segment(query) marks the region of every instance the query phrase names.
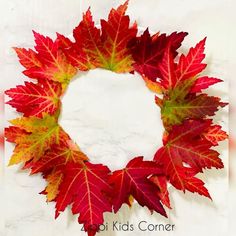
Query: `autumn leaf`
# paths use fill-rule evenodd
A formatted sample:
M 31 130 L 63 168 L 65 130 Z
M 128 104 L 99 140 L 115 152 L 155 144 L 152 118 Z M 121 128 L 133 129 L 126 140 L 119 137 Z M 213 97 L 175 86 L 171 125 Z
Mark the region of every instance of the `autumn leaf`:
M 137 28 L 136 24 L 130 27 L 130 18 L 125 14 L 128 4 L 128 0 L 126 3 L 120 6 L 116 9 L 111 10 L 107 21 L 101 19 L 101 29 L 97 28 L 94 23 L 91 14 L 90 9 L 84 14 L 83 19 L 79 25 L 75 28 L 73 34 L 76 41 L 74 45 L 70 51 L 73 55 L 72 62 L 77 65 L 83 70 L 90 69 L 95 67 L 99 67 L 120 73 L 123 72 L 129 72 L 133 70 L 132 66 L 133 60 L 130 52 L 127 46 L 130 40 L 135 37 L 137 32 Z
M 58 111 L 61 103 L 60 100 L 61 90 L 61 86 L 59 83 L 47 80 L 43 80 L 36 84 L 29 82 L 25 82 L 25 85 L 19 85 L 15 88 L 10 89 L 5 92 L 8 96 L 12 98 L 12 99 L 6 103 L 15 108 L 18 112 L 22 112 L 26 117 L 30 116 L 34 116 L 42 118 L 43 113 L 47 113 L 51 115 Z
M 212 144 L 205 139 L 202 139 L 201 136 L 211 125 L 211 120 L 186 120 L 183 124 L 178 126 L 174 126 L 165 141 L 164 146 L 157 151 L 154 158 L 157 163 L 163 168 L 166 175 L 169 179 L 170 183 L 178 189 L 183 190 L 187 190 L 191 191 L 194 189 L 196 190 L 194 191 L 209 197 L 209 195 L 204 186 L 203 182 L 195 178 L 193 173 L 203 172 L 201 171 L 205 168 L 223 168 L 223 164 L 221 159 L 219 157 L 219 153 L 216 151 L 211 149 Z M 193 186 L 195 182 L 196 186 L 194 188 Z
M 197 95 L 196 93 L 220 81 L 219 80 L 207 77 L 198 77 L 199 73 L 207 66 L 202 62 L 205 57 L 204 51 L 206 38 L 197 44 L 194 48 L 191 48 L 186 56 L 182 54 L 180 57 L 179 62 L 175 62 L 173 54 L 168 46 L 164 54 L 162 61 L 159 66 L 160 71 L 161 73 L 160 84 L 163 89 L 164 93 L 163 99 L 156 97 L 156 104 L 161 107 L 161 114 L 165 128 L 168 129 L 173 125 L 180 124 L 186 119 L 201 119 L 209 116 L 213 116 L 220 107 L 224 107 L 226 103 L 221 102 L 218 97 L 209 96 L 206 94 L 201 94 Z
M 181 32 L 179 33 L 175 32 L 168 36 L 165 34 L 160 34 L 158 33 L 151 36 L 147 28 L 142 35 L 133 40 L 130 46 L 132 50 L 132 54 L 134 59 L 134 69 L 144 77 L 145 77 L 152 81 L 156 82 L 156 79 L 161 76 L 159 66 L 161 62 L 168 45 L 170 48 L 170 50 L 174 58 L 177 54 L 176 50 L 180 47 L 183 40 L 188 33 Z
M 183 53 L 180 57 L 178 62 L 177 64 L 174 60 L 175 56 L 173 52 L 171 50 L 171 44 L 170 44 L 166 47 L 164 55 L 162 60 L 159 66 L 160 72 L 161 72 L 160 79 L 162 87 L 166 90 L 172 90 L 180 83 L 185 80 L 190 79 L 196 79 L 200 72 L 201 72 L 206 68 L 206 64 L 202 63 L 202 62 L 205 57 L 204 51 L 205 47 L 206 38 L 201 41 L 193 48 L 191 48 L 186 56 Z
M 83 19 L 80 23 L 73 31 L 73 35 L 75 39 L 75 43 L 73 47 L 70 50 L 68 54 L 72 54 L 73 56 L 73 60 L 72 60 L 75 65 L 77 65 L 80 70 L 86 70 L 101 66 L 105 61 L 102 54 L 101 55 L 102 46 L 100 34 L 101 34 L 100 29 L 96 28 L 94 23 L 92 17 L 90 9 L 83 15 Z M 70 57 L 67 59 L 71 59 Z
M 55 120 L 55 118 L 45 114 L 43 118 L 31 117 L 26 117 L 20 118 L 10 121 L 14 126 L 9 128 L 7 134 L 6 132 L 6 137 L 16 143 L 16 148 L 15 146 L 14 153 L 10 160 L 9 165 L 17 164 L 21 162 L 26 162 L 30 160 L 38 161 L 51 146 L 52 145 L 59 142 L 59 137 L 62 130 Z M 10 132 L 15 132 L 16 130 L 20 134 L 13 134 Z
M 164 216 L 167 216 L 164 209 L 160 202 L 160 199 L 158 193 L 159 190 L 156 187 L 148 178 L 151 175 L 157 174 L 157 175 L 162 173 L 161 171 L 155 163 L 151 161 L 143 161 L 143 157 L 137 157 L 130 161 L 127 165 L 125 169 L 116 171 L 111 176 L 109 181 L 112 186 L 114 186 L 114 196 L 115 196 L 113 204 L 114 211 L 116 212 L 119 210 L 123 203 L 127 203 L 130 195 L 134 197 L 138 202 L 142 206 L 147 206 L 150 211 L 154 210 Z
M 19 58 L 21 63 L 26 69 L 23 73 L 27 76 L 34 79 L 44 79 L 42 80 L 49 79 L 58 82 L 63 83 L 63 88 L 67 82 L 76 74 L 76 70 L 68 61 L 62 50 L 59 49 L 58 41 L 53 41 L 51 38 L 43 36 L 38 33 L 34 32 L 35 40 L 36 44 L 35 48 L 37 53 L 31 49 L 29 50 L 18 48 L 14 48 Z
M 45 178 L 47 182 L 48 183 L 46 188 L 45 189 L 42 193 L 46 194 L 48 203 L 49 202 L 55 200 L 59 192 L 59 188 L 63 180 L 64 176 L 63 172 L 61 170 L 57 170 L 56 167 L 50 174 L 45 177 Z
M 215 115 L 215 113 L 220 107 L 224 107 L 226 104 L 220 101 L 220 98 L 211 96 L 209 96 L 206 94 L 202 94 L 198 95 L 195 95 L 189 96 L 181 100 L 177 99 L 164 100 L 161 110 L 162 117 L 164 124 L 166 127 L 171 126 L 176 124 L 180 124 L 186 119 L 200 119 Z
M 129 49 L 127 48 L 128 42 L 136 36 L 137 32 L 137 26 L 135 22 L 130 28 L 130 21 L 129 16 L 125 15 L 126 9 L 127 11 L 128 1 L 126 1 L 123 5 L 119 6 L 117 10 L 113 9 L 111 10 L 107 21 L 101 19 L 101 27 L 102 33 L 101 37 L 103 44 L 103 53 L 105 57 L 107 64 L 104 68 L 117 72 L 129 72 L 133 70 L 132 66 L 133 62 L 133 59 Z
M 59 143 L 52 144 L 50 148 L 38 161 L 32 160 L 27 161 L 23 167 L 23 169 L 31 169 L 31 174 L 42 173 L 44 177 L 47 182 L 47 185 L 45 189 L 42 193 L 47 196 L 47 201 L 53 201 L 57 196 L 59 192 L 59 188 L 64 178 L 64 169 L 66 164 L 71 163 L 80 163 L 83 161 L 88 161 L 88 158 L 80 149 L 63 130 L 60 130 Z
M 59 166 L 63 166 L 70 162 L 75 163 L 79 163 L 82 161 L 88 161 L 88 158 L 80 149 L 70 138 L 65 132 L 61 132 L 60 137 L 60 144 L 56 144 L 52 145 L 50 150 L 39 160 L 36 162 L 28 162 L 25 167 L 26 168 L 31 168 L 31 174 L 33 174 L 41 172 L 43 173 L 48 171 Z
M 56 199 L 56 218 L 68 205 L 72 204 L 72 210 L 73 214 L 79 214 L 79 223 L 84 224 L 84 228 L 88 233 L 88 235 L 95 235 L 98 230 L 100 225 L 104 223 L 103 214 L 106 212 L 111 212 L 112 208 L 110 203 L 106 195 L 111 192 L 111 188 L 107 181 L 110 171 L 107 167 L 100 164 L 92 164 L 88 162 L 83 163 L 73 163 L 65 165 L 64 170 L 64 179 L 60 186 L 58 195 Z
M 57 196 L 59 192 L 59 188 L 64 178 L 64 168 L 66 164 L 71 163 L 80 163 L 83 161 L 88 161 L 88 158 L 70 138 L 64 133 L 64 134 L 60 136 L 64 136 L 64 142 L 62 137 L 60 140 L 60 145 L 56 144 L 52 146 L 52 147 L 41 159 L 36 162 L 31 161 L 25 164 L 24 169 L 29 168 L 31 169 L 31 174 L 39 173 L 40 172 L 44 174 L 47 182 L 47 186 L 43 192 L 47 197 L 47 201 L 54 201 Z

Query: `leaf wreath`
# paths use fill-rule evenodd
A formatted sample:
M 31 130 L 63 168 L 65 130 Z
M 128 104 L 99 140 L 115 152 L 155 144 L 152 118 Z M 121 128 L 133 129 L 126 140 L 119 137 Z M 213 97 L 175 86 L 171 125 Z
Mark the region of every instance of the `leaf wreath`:
M 97 28 L 94 24 L 90 10 L 85 13 L 82 20 L 73 32 L 74 42 L 59 33 L 55 41 L 38 33 L 34 32 L 35 42 L 35 49 L 14 48 L 19 58 L 20 63 L 25 67 L 24 74 L 33 80 L 4 92 L 11 98 L 7 103 L 22 113 L 22 117 L 11 121 L 12 126 L 5 129 L 5 136 L 8 141 L 16 144 L 9 165 L 24 163 L 23 168 L 31 170 L 31 174 L 41 173 L 47 182 L 47 186 L 43 192 L 47 197 L 47 201 L 56 201 L 56 218 L 71 203 L 73 215 L 79 213 L 79 222 L 83 224 L 89 236 L 95 235 L 104 220 L 103 216 L 105 212 L 117 212 L 123 204 L 132 205 L 133 198 L 142 206 L 166 216 L 164 206 L 171 208 L 167 184 L 169 183 L 179 190 L 195 192 L 210 198 L 210 194 L 197 174 L 207 168 L 224 168 L 218 152 L 211 148 L 227 138 L 227 134 L 208 117 L 215 115 L 216 111 L 226 105 L 217 97 L 208 96 L 201 91 L 222 80 L 200 75 L 207 65 L 203 63 L 205 57 L 204 50 L 206 39 L 202 40 L 185 55 L 177 52 L 187 33 L 181 32 L 175 32 L 169 35 L 157 33 L 151 36 L 147 28 L 141 36 L 137 36 L 137 23 L 131 25 L 129 17 L 125 14 L 128 5 L 128 1 L 117 8 L 111 10 L 107 20 L 101 20 L 101 27 Z M 58 123 L 60 112 L 61 103 L 60 99 L 75 74 L 79 71 L 85 71 L 96 68 L 104 68 L 118 73 L 137 72 L 142 76 L 148 88 L 156 93 L 155 102 L 161 109 L 161 115 L 165 129 L 163 137 L 163 146 L 155 154 L 152 161 L 146 161 L 141 157 L 137 157 L 130 161 L 124 169 L 111 172 L 107 166 L 100 164 L 92 164 L 87 156 L 80 149 Z

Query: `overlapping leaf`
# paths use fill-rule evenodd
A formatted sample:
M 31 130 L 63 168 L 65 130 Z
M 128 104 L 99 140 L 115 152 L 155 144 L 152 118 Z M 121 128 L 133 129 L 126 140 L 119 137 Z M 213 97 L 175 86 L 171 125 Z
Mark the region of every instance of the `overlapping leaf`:
M 25 117 L 13 120 L 11 122 L 14 126 L 7 127 L 5 134 L 8 139 L 16 143 L 16 148 L 15 146 L 14 153 L 10 160 L 9 165 L 17 164 L 21 162 L 26 162 L 30 160 L 37 161 L 43 156 L 46 151 L 50 149 L 52 145 L 56 143 L 59 144 L 60 140 L 60 136 L 63 131 L 56 121 L 55 118 L 45 114 L 43 118 L 31 117 Z
M 48 201 L 52 201 L 56 199 L 56 198 L 59 193 L 59 188 L 61 184 L 64 179 L 65 174 L 64 169 L 65 165 L 72 163 L 81 163 L 81 161 L 88 160 L 87 156 L 82 152 L 80 150 L 75 144 L 70 144 L 71 140 L 68 139 L 66 144 L 56 145 L 49 151 L 37 162 L 32 161 L 27 163 L 23 168 L 31 168 L 31 174 L 42 172 L 47 182 L 47 185 L 45 189 L 42 193 L 46 195 Z
M 171 51 L 169 45 L 167 48 L 161 63 L 160 62 L 159 68 L 161 73 L 160 84 L 164 91 L 164 99 L 156 98 L 156 102 L 161 108 L 161 112 L 164 125 L 167 129 L 173 125 L 180 124 L 187 118 L 191 119 L 204 118 L 208 116 L 213 116 L 218 109 L 226 105 L 217 97 L 208 96 L 207 94 L 195 94 L 210 86 L 222 80 L 214 78 L 202 77 L 198 77 L 199 73 L 205 69 L 206 65 L 202 62 L 205 56 L 204 51 L 206 38 L 197 44 L 193 49 L 192 47 L 187 55 L 181 55 L 178 63 L 175 62 L 173 53 Z
M 135 22 L 130 28 L 130 21 L 129 16 L 125 15 L 127 9 L 128 1 L 123 5 L 122 5 L 116 10 L 112 9 L 110 13 L 107 21 L 101 19 L 101 27 L 102 33 L 101 37 L 103 44 L 103 53 L 106 60 L 108 64 L 103 68 L 109 69 L 113 71 L 120 72 L 130 72 L 132 69 L 131 64 L 132 66 L 133 61 L 132 57 L 128 48 L 127 47 L 129 41 L 135 37 L 137 33 L 137 26 Z
M 154 210 L 162 215 L 166 216 L 165 210 L 161 204 L 158 191 L 155 187 L 155 185 L 147 178 L 151 175 L 157 174 L 162 174 L 161 170 L 154 162 L 148 161 L 143 161 L 143 157 L 137 157 L 128 163 L 125 169 L 121 170 L 115 171 L 111 177 L 109 182 L 114 186 L 114 195 L 116 196 L 113 203 L 114 211 L 116 212 L 119 210 L 123 203 L 127 203 L 130 195 L 134 197 L 138 202 L 142 206 L 146 206 L 152 211 Z
M 25 82 L 25 85 L 20 85 L 5 92 L 8 96 L 13 99 L 6 103 L 15 108 L 19 112 L 23 112 L 25 117 L 31 116 L 42 117 L 43 113 L 46 113 L 52 115 L 58 110 L 60 106 L 61 84 L 53 81 L 46 80 L 42 80 L 37 84 L 30 82 Z
M 202 62 L 205 57 L 204 50 L 205 46 L 206 38 L 205 39 L 201 41 L 193 48 L 191 48 L 186 56 L 183 54 L 181 55 L 178 63 L 176 64 L 174 60 L 175 56 L 171 50 L 171 45 L 168 45 L 168 46 L 165 51 L 164 56 L 161 63 L 159 67 L 161 72 L 161 84 L 163 88 L 167 90 L 171 90 L 175 88 L 178 84 L 185 80 L 188 80 L 195 77 L 206 68 L 206 64 L 202 63 Z
M 188 119 L 186 118 L 195 119 L 200 118 L 200 119 L 215 115 L 215 113 L 220 107 L 224 107 L 226 104 L 221 102 L 219 98 L 217 97 L 209 96 L 206 94 L 202 94 L 198 95 L 192 95 L 185 98 L 181 100 L 177 99 L 164 100 L 163 105 L 161 109 L 162 117 L 164 124 L 166 127 L 171 126 L 177 124 L 181 124 L 183 120 Z
M 207 191 L 203 185 L 204 183 L 193 176 L 200 171 L 201 173 L 204 168 L 223 168 L 223 164 L 221 159 L 219 157 L 219 153 L 216 151 L 211 149 L 212 144 L 205 139 L 201 138 L 201 134 L 207 131 L 211 125 L 211 120 L 186 120 L 183 124 L 178 126 L 174 126 L 172 130 L 165 141 L 165 145 L 157 151 L 154 158 L 157 163 L 164 169 L 166 175 L 169 179 L 170 183 L 178 189 L 183 190 L 195 191 L 201 194 L 210 197 Z
M 45 189 L 42 193 L 46 195 L 47 197 L 47 201 L 49 202 L 55 200 L 59 193 L 59 188 L 61 184 L 64 179 L 64 175 L 61 169 L 57 170 L 56 168 L 46 176 L 45 177 L 45 178 L 47 182 L 48 183 L 46 188 Z
M 75 74 L 76 70 L 68 61 L 64 54 L 59 48 L 58 40 L 54 42 L 51 38 L 42 36 L 38 33 L 34 32 L 35 40 L 36 44 L 35 48 L 37 52 L 30 50 L 32 49 L 27 50 L 23 48 L 15 48 L 15 52 L 16 51 L 21 63 L 26 69 L 23 73 L 27 76 L 34 79 L 40 79 L 44 80 L 47 79 L 62 83 L 63 87 L 66 85 Z
M 109 200 L 106 196 L 111 191 L 111 187 L 108 183 L 108 177 L 110 170 L 105 166 L 99 164 L 95 165 L 88 162 L 83 163 L 79 163 L 67 164 L 64 168 L 64 179 L 59 189 L 59 193 L 56 202 L 56 218 L 68 205 L 72 204 L 72 210 L 73 214 L 79 214 L 79 222 L 84 224 L 85 231 L 87 231 L 89 236 L 95 235 L 99 229 L 99 225 L 103 224 L 103 214 L 106 212 L 111 212 L 112 206 Z
M 31 170 L 31 174 L 40 173 L 38 172 L 46 173 L 51 170 L 55 168 L 63 166 L 68 163 L 77 163 L 82 161 L 86 161 L 89 159 L 88 158 L 80 149 L 70 138 L 65 132 L 61 132 L 60 137 L 60 143 L 56 143 L 52 145 L 50 150 L 45 153 L 37 162 L 27 162 L 25 166 L 25 168 L 30 168 Z
M 70 52 L 74 56 L 69 56 L 69 59 L 82 70 L 90 69 L 95 67 L 99 67 L 118 72 L 128 72 L 132 71 L 132 67 L 133 59 L 127 46 L 130 40 L 135 37 L 137 32 L 137 28 L 136 24 L 130 27 L 130 21 L 129 16 L 125 15 L 128 3 L 127 1 L 124 5 L 119 6 L 117 10 L 113 9 L 111 10 L 107 21 L 101 19 L 101 29 L 97 28 L 94 23 L 91 14 L 90 9 L 84 14 L 83 19 L 79 25 L 75 29 L 73 33 L 74 37 L 76 41 L 72 48 L 70 48 Z
M 174 56 L 178 55 L 177 54 L 176 50 L 180 47 L 182 42 L 187 34 L 188 33 L 181 32 L 179 33 L 175 32 L 168 36 L 165 34 L 160 34 L 158 33 L 151 36 L 148 29 L 146 29 L 143 34 L 139 37 L 135 39 L 133 43 L 131 43 L 132 53 L 135 61 L 134 66 L 135 70 L 145 77 L 147 77 L 149 80 L 156 81 L 156 79 L 160 77 L 160 71 L 158 66 L 160 63 L 168 45 L 170 49 Z

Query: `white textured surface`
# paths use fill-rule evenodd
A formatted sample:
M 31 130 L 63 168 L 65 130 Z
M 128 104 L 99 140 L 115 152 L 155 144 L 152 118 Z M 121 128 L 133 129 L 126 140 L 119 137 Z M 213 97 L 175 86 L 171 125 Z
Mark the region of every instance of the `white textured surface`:
M 127 82 L 124 75 L 115 76 L 112 72 L 103 72 L 96 70 L 78 78 L 71 84 L 69 93 L 64 96 L 63 118 L 61 122 L 75 140 L 79 140 L 79 144 L 91 157 L 95 161 L 108 162 L 110 167 L 118 167 L 135 155 L 143 154 L 148 159 L 160 142 L 160 119 L 156 116 L 160 111 L 153 106 L 153 94 L 147 92 L 140 79 L 127 74 Z M 133 20 L 137 19 L 139 25 L 144 27 L 148 26 L 153 31 L 171 32 L 176 30 L 190 32 L 184 44 L 184 52 L 187 47 L 192 46 L 207 35 L 207 61 L 210 65 L 207 71 L 209 75 L 221 78 L 226 82 L 209 90 L 210 94 L 220 95 L 224 100 L 228 102 L 228 82 L 230 77 L 235 74 L 235 34 L 231 31 L 235 6 L 235 1 L 225 0 L 217 0 L 211 1 L 197 0 L 131 0 L 128 12 Z M 1 88 L 5 89 L 23 83 L 24 76 L 19 72 L 23 69 L 18 63 L 15 55 L 11 49 L 12 46 L 33 46 L 32 29 L 54 37 L 56 31 L 68 35 L 81 19 L 81 12 L 85 10 L 91 5 L 97 24 L 99 18 L 106 16 L 108 11 L 112 6 L 116 6 L 123 1 L 105 0 L 101 1 L 89 0 L 84 1 L 74 0 L 20 0 L 2 1 L 0 2 L 1 16 L 1 40 L 0 46 L 1 54 L 0 60 L 1 70 Z M 105 232 L 100 235 L 112 236 L 131 235 L 188 236 L 206 235 L 223 236 L 228 235 L 227 231 L 228 213 L 228 158 L 227 145 L 225 141 L 219 148 L 226 167 L 224 170 L 217 171 L 213 170 L 207 171 L 202 176 L 213 198 L 212 202 L 197 195 L 188 193 L 184 194 L 170 188 L 173 210 L 168 213 L 170 219 L 164 219 L 156 214 L 151 216 L 147 210 L 136 205 L 130 211 L 126 206 L 116 215 L 106 214 L 106 222 L 116 221 L 136 223 L 143 219 L 153 223 L 170 222 L 176 225 L 176 230 L 171 233 L 155 232 Z M 20 171 L 18 166 L 4 169 L 4 195 L 1 194 L 1 216 L 2 220 L 1 235 L 8 236 L 64 236 L 83 235 L 75 218 L 67 210 L 55 222 L 54 217 L 54 204 L 45 204 L 45 198 L 37 193 L 43 189 L 45 184 L 39 175 L 29 177 L 27 173 Z M 217 120 L 223 120 L 219 123 L 227 130 L 227 109 L 218 115 Z M 6 144 L 5 151 L 5 166 L 6 166 L 13 148 L 12 144 Z M 7 105 L 5 109 L 6 121 L 17 115 Z M 137 90 L 130 90 L 134 85 Z M 130 117 L 126 110 L 131 111 Z
M 128 161 L 137 156 L 143 156 L 147 159 L 151 159 L 157 149 L 162 143 L 162 138 L 163 128 L 160 116 L 160 110 L 156 105 L 154 101 L 154 94 L 147 89 L 143 80 L 139 75 L 125 74 L 117 74 L 106 70 L 96 69 L 83 74 L 76 76 L 75 80 L 71 83 L 62 101 L 63 106 L 60 124 L 71 136 L 89 157 L 93 163 L 107 163 L 111 170 L 119 169 L 124 167 Z

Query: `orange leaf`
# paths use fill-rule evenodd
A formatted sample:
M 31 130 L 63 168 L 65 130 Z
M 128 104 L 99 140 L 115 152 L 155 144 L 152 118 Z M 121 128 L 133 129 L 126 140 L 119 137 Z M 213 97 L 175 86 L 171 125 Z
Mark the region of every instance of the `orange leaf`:
M 46 181 L 48 182 L 47 186 L 44 191 L 47 196 L 47 201 L 49 202 L 54 200 L 57 196 L 59 192 L 59 187 L 63 180 L 63 174 L 60 170 L 56 170 L 51 173 L 46 177 Z
M 210 126 L 202 135 L 204 137 L 214 145 L 216 146 L 216 144 L 217 146 L 219 141 L 222 141 L 228 138 L 228 136 L 226 132 L 222 130 L 220 125 L 212 125 L 214 126 Z

